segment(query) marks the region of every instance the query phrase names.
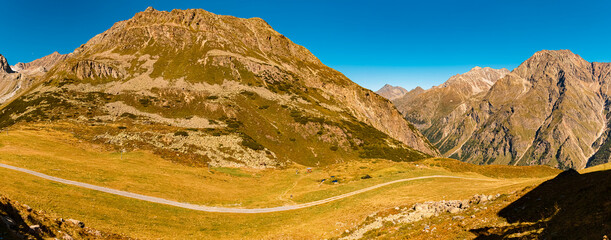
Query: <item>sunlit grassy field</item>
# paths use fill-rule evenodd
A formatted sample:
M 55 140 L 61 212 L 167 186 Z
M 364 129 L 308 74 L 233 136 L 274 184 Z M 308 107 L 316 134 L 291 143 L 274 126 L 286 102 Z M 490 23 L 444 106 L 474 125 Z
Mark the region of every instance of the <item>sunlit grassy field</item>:
M 527 186 L 535 185 L 559 172 L 547 167 L 475 166 L 448 159 L 429 159 L 421 161 L 397 163 L 384 160 L 357 160 L 313 169 L 313 173 L 306 173 L 305 166 L 293 165 L 284 169 L 260 170 L 221 168 L 195 168 L 173 163 L 148 152 L 140 151 L 121 153 L 110 151 L 102 146 L 81 142 L 69 134 L 51 130 L 22 127 L 0 134 L 0 162 L 71 180 L 183 202 L 216 206 L 253 208 L 258 207 L 271 207 L 319 200 L 393 180 L 428 175 L 448 175 L 480 178 L 485 180 L 429 179 L 399 183 L 326 204 L 305 209 L 265 214 L 224 214 L 200 212 L 131 199 L 52 182 L 22 173 L 2 168 L 0 174 L 0 192 L 14 199 L 65 218 L 74 218 L 85 222 L 91 227 L 124 234 L 138 238 L 190 239 L 241 238 L 326 238 L 335 236 L 359 223 L 369 214 L 390 207 L 431 200 L 454 199 L 465 199 L 477 193 L 491 194 L 515 191 Z M 331 184 L 331 179 L 338 179 L 338 184 Z M 362 179 L 366 174 L 372 178 Z

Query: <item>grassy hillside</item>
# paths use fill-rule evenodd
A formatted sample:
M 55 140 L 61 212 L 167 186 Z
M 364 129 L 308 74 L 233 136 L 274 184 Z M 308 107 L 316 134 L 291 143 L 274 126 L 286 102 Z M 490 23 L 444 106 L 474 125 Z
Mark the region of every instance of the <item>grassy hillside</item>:
M 102 145 L 84 142 L 68 134 L 58 131 L 24 127 L 0 135 L 0 162 L 41 172 L 50 175 L 112 188 L 184 202 L 229 207 L 267 207 L 306 202 L 322 199 L 396 179 L 430 175 L 446 175 L 475 177 L 483 180 L 431 179 L 395 184 L 324 205 L 293 211 L 263 214 L 225 214 L 197 212 L 115 196 L 52 182 L 6 169 L 0 169 L 0 181 L 7 183 L 0 186 L 0 191 L 11 198 L 65 217 L 78 219 L 97 229 L 145 239 L 155 238 L 174 239 L 196 238 L 213 239 L 223 236 L 231 239 L 250 238 L 326 238 L 338 235 L 345 230 L 356 225 L 371 213 L 394 206 L 431 200 L 466 198 L 477 193 L 492 194 L 510 192 L 541 182 L 558 171 L 547 167 L 506 167 L 465 165 L 455 160 L 437 159 L 400 163 L 382 160 L 344 162 L 314 169 L 312 173 L 306 174 L 304 166 L 293 165 L 284 169 L 253 170 L 234 168 L 196 168 L 161 160 L 158 156 L 146 151 L 138 151 L 121 154 Z M 338 179 L 338 184 L 320 183 L 321 179 Z

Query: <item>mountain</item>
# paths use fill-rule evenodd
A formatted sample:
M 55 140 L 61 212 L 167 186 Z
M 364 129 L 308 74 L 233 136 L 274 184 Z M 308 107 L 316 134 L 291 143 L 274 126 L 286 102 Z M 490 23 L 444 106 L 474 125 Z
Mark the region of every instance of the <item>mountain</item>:
M 28 63 L 18 63 L 11 67 L 14 71 L 22 73 L 26 72 L 35 74 L 47 72 L 51 68 L 57 63 L 67 58 L 67 54 L 62 55 L 57 52 L 53 52 L 53 53 L 42 58 L 33 61 Z
M 142 149 L 151 151 L 171 161 L 194 166 L 215 166 L 265 168 L 285 166 L 292 163 L 315 166 L 363 158 L 381 158 L 404 161 L 438 155 L 437 151 L 395 108 L 391 102 L 370 91 L 359 86 L 340 73 L 324 65 L 305 48 L 293 43 L 259 18 L 243 19 L 230 16 L 223 16 L 197 9 L 164 11 L 149 8 L 130 19 L 115 23 L 110 29 L 96 36 L 67 56 L 53 55 L 58 62 L 42 76 L 39 85 L 15 99 L 1 110 L 0 123 L 2 127 L 45 123 L 46 127 L 55 126 L 83 140 L 102 144 L 120 150 Z
M 68 55 L 62 55 L 56 52 L 54 53 L 29 63 L 19 63 L 14 66 L 9 66 L 8 61 L 0 54 L 0 104 L 4 103 L 23 92 L 27 91 L 34 83 L 40 80 L 41 76 L 58 62 L 66 58 Z
M 609 99 L 609 86 L 611 78 L 611 63 L 590 63 L 568 50 L 549 51 L 545 50 L 536 53 L 511 72 L 495 81 L 489 78 L 493 83 L 490 88 L 466 87 L 476 94 L 465 100 L 457 91 L 427 96 L 423 94 L 409 103 L 416 105 L 420 104 L 440 107 L 422 107 L 434 111 L 414 109 L 397 103 L 399 109 L 439 148 L 443 155 L 448 156 L 472 163 L 483 164 L 535 165 L 544 164 L 563 169 L 575 168 L 579 169 L 609 161 L 611 148 L 609 141 L 610 128 Z M 444 104 L 437 104 L 441 98 Z M 444 85 L 452 84 L 450 80 Z
M 407 93 L 408 91 L 402 87 L 389 85 L 390 84 L 385 84 L 382 88 L 375 92 L 379 95 L 387 99 L 392 100 L 401 97 Z
M 429 139 L 440 132 L 446 131 L 447 123 L 451 122 L 451 119 L 462 115 L 467 109 L 468 102 L 475 100 L 485 92 L 499 79 L 505 76 L 509 71 L 506 69 L 496 69 L 475 67 L 466 73 L 453 76 L 443 84 L 427 90 L 421 90 L 415 94 L 408 94 L 394 101 L 398 109 L 405 114 L 407 119 L 420 129 L 429 133 Z
M 403 101 L 407 101 L 407 99 L 411 99 L 416 97 L 422 93 L 426 92 L 425 91 L 424 89 L 420 87 L 417 87 L 409 91 L 399 98 L 403 99 L 401 100 Z

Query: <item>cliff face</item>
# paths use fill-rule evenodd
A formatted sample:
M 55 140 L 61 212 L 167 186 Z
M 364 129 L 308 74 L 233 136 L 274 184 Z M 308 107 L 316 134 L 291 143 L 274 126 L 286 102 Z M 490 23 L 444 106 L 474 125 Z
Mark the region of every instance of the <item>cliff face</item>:
M 420 111 L 399 107 L 406 115 L 407 119 L 415 123 L 440 150 L 444 155 L 474 163 L 487 164 L 533 165 L 544 164 L 564 169 L 571 168 L 579 169 L 589 165 L 607 162 L 609 158 L 609 146 L 606 142 L 609 134 L 607 110 L 608 106 L 609 63 L 590 63 L 567 50 L 538 52 L 509 74 L 504 73 L 487 89 L 483 88 L 479 91 L 467 91 L 476 87 L 463 88 L 463 92 L 476 93 L 465 100 L 466 94 L 459 94 L 460 90 L 438 94 L 435 97 L 420 95 L 420 101 L 426 102 L 432 99 L 445 99 L 441 105 L 446 109 L 426 116 L 427 111 Z M 451 85 L 453 81 L 449 81 L 444 86 Z
M 352 82 L 342 74 L 324 65 L 304 47 L 294 44 L 259 18 L 245 19 L 217 15 L 201 10 L 174 10 L 170 12 L 158 11 L 150 8 L 128 20 L 117 23 L 108 30 L 96 36 L 59 62 L 43 76 L 43 84 L 16 101 L 22 104 L 29 104 L 54 102 L 56 106 L 41 104 L 38 108 L 44 116 L 30 116 L 15 105 L 3 109 L 3 114 L 12 116 L 5 125 L 25 120 L 36 121 L 50 119 L 60 122 L 77 119 L 94 121 L 102 129 L 118 127 L 110 125 L 118 122 L 131 127 L 124 131 L 100 131 L 88 133 L 89 140 L 120 146 L 127 144 L 135 148 L 147 148 L 189 164 L 200 165 L 267 167 L 281 166 L 291 161 L 307 165 L 325 164 L 357 158 L 386 158 L 399 161 L 439 154 L 436 150 L 395 108 L 391 102 Z M 151 124 L 159 127 L 152 132 L 147 130 Z

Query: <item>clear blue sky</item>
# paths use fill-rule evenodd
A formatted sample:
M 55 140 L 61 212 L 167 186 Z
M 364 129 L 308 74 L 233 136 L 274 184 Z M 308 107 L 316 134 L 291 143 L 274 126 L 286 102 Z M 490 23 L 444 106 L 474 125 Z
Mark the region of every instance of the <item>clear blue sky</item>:
M 0 34 L 0 53 L 6 56 L 10 64 L 18 62 L 28 62 L 56 51 L 63 53 L 69 53 L 95 35 L 111 27 L 114 22 L 131 18 L 137 11 L 144 11 L 148 5 L 160 10 L 200 8 L 219 14 L 248 18 L 261 17 L 278 31 L 297 43 L 309 49 L 326 64 L 344 73 L 354 81 L 365 87 L 376 90 L 386 83 L 411 88 L 418 86 L 428 87 L 442 83 L 452 75 L 467 71 L 474 66 L 506 67 L 511 70 L 538 50 L 547 49 L 569 49 L 590 61 L 611 62 L 611 1 L 604 0 L 562 1 L 450 1 L 349 1 L 345 0 L 273 1 L 236 1 L 232 0 L 198 1 L 175 0 L 167 1 L 49 1 L 3 0 L 0 9 L 0 18 L 3 28 Z

